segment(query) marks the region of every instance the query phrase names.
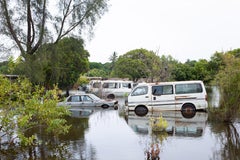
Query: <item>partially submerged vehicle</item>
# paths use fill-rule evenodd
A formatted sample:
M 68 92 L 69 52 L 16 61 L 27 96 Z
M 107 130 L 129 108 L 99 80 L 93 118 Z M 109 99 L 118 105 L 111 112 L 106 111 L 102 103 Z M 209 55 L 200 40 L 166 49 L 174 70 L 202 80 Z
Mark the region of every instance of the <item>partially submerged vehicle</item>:
M 206 127 L 207 120 L 209 115 L 205 112 L 192 112 L 192 116 L 190 117 L 186 117 L 179 111 L 162 111 L 160 112 L 156 111 L 154 112 L 150 112 L 144 116 L 139 116 L 134 113 L 136 112 L 129 112 L 129 114 L 126 120 L 129 126 L 136 132 L 141 134 L 145 134 L 152 133 L 152 129 L 150 124 L 151 118 L 157 118 L 160 114 L 167 122 L 167 127 L 165 130 L 168 134 L 169 136 L 173 136 L 194 137 L 201 137 Z
M 110 99 L 115 99 L 116 97 L 120 97 L 127 96 L 131 91 L 133 87 L 133 81 L 117 80 L 102 80 L 104 81 L 98 80 L 94 80 L 89 83 L 90 88 L 89 89 L 90 93 L 92 93 L 97 95 L 100 97 L 102 97 Z
M 93 94 L 81 93 L 79 94 L 71 95 L 67 97 L 65 101 L 61 102 L 58 103 L 58 106 L 68 106 L 70 110 L 76 109 L 80 109 L 84 107 L 100 107 L 105 109 L 108 108 L 118 109 L 118 102 L 117 100 L 107 99 L 102 99 Z
M 171 110 L 190 111 L 188 112 L 199 110 L 206 110 L 208 106 L 206 89 L 202 81 L 177 81 L 175 82 L 171 82 L 149 83 L 142 83 L 135 87 L 129 95 L 126 104 L 129 111 L 133 110 L 138 112 L 141 111 L 146 113 L 150 110 Z

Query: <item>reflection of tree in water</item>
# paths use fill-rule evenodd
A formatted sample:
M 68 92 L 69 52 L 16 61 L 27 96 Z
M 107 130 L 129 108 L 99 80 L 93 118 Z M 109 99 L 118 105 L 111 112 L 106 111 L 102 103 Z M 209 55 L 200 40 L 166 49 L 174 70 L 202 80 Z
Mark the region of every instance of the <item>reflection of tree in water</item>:
M 88 118 L 68 118 L 68 123 L 72 125 L 71 129 L 70 129 L 68 134 L 64 135 L 61 136 L 57 138 L 52 135 L 47 135 L 46 133 L 42 133 L 42 132 L 41 128 L 33 129 L 35 133 L 39 133 L 37 136 L 40 141 L 41 142 L 30 147 L 26 148 L 19 146 L 9 147 L 8 149 L 4 148 L 0 148 L 0 157 L 3 159 L 30 159 L 28 160 L 37 159 L 46 159 L 50 160 L 63 159 L 77 159 L 81 160 L 86 159 L 96 159 L 96 155 L 95 150 L 93 147 L 89 146 L 86 145 L 84 138 L 84 133 L 88 127 Z
M 161 132 L 153 132 L 147 141 L 145 145 L 146 145 L 145 150 L 145 154 L 146 160 L 160 160 L 160 155 L 162 142 L 167 139 L 168 135 L 167 132 L 163 131 Z
M 216 151 L 213 154 L 213 158 L 211 159 L 236 160 L 240 160 L 240 157 L 236 155 L 240 155 L 240 127 L 239 123 L 215 123 L 213 124 L 212 125 L 212 132 L 214 132 L 216 134 L 221 146 L 220 145 L 221 149 Z

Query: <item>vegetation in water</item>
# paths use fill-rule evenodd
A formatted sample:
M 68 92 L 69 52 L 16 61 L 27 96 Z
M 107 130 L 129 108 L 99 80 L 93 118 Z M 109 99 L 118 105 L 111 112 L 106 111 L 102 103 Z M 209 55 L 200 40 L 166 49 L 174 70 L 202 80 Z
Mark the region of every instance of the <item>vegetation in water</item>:
M 37 138 L 37 132 L 28 132 L 36 129 L 40 129 L 42 133 L 57 137 L 62 134 L 66 134 L 71 126 L 66 124 L 65 116 L 70 114 L 66 108 L 62 107 L 57 107 L 58 97 L 58 90 L 56 87 L 51 90 L 46 90 L 42 87 L 38 86 L 34 86 L 25 78 L 21 78 L 11 81 L 4 77 L 0 75 L 0 134 L 0 145 L 4 144 L 7 145 L 18 145 L 29 146 L 34 145 L 38 143 Z
M 159 117 L 151 117 L 150 120 L 150 124 L 152 131 L 156 132 L 161 131 L 165 131 L 168 125 L 167 119 L 166 121 L 162 116 L 161 114 Z
M 213 120 L 229 122 L 234 122 L 236 118 L 240 111 L 240 82 L 239 84 L 240 78 L 240 50 L 235 50 L 237 51 L 233 51 L 226 54 L 219 55 L 220 58 L 221 56 L 222 62 L 223 64 L 215 78 L 213 83 L 218 86 L 219 86 L 221 97 L 220 102 L 220 106 L 217 108 L 209 108 L 210 118 Z

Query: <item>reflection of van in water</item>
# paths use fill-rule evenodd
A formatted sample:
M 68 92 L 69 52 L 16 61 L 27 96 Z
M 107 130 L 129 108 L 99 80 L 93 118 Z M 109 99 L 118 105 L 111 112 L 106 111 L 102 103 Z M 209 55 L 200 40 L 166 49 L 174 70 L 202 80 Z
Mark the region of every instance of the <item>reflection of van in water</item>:
M 114 99 L 115 97 L 119 97 L 127 95 L 130 93 L 133 87 L 133 83 L 132 81 L 116 80 L 106 80 L 102 81 L 94 81 L 90 82 L 90 87 L 91 85 L 90 92 L 91 92 L 101 97 L 105 98 Z
M 209 115 L 205 112 L 194 112 L 194 115 L 190 118 L 185 118 L 181 112 L 179 111 L 164 111 L 160 112 L 153 112 L 149 113 L 143 117 L 138 116 L 133 112 L 129 112 L 129 114 L 126 120 L 129 126 L 136 132 L 142 134 L 147 134 L 152 132 L 151 129 L 150 121 L 150 117 L 158 117 L 160 114 L 168 123 L 168 127 L 166 128 L 166 132 L 167 132 L 169 136 L 175 136 L 194 137 L 198 137 L 202 136 L 205 129 L 208 116 Z
M 202 81 L 178 81 L 174 82 L 161 82 L 156 84 L 150 83 L 146 83 L 140 84 L 134 88 L 130 94 L 129 94 L 127 102 L 128 110 L 144 110 L 147 112 L 150 110 L 176 110 L 187 111 L 206 110 L 208 106 L 207 99 L 207 94 L 204 85 Z

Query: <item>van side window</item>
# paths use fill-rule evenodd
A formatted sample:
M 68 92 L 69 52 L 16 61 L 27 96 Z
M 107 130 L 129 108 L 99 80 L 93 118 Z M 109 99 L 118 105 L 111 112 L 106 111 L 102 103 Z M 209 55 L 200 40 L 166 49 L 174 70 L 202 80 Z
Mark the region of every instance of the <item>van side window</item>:
M 195 93 L 199 93 L 203 92 L 203 89 L 201 84 L 199 83 L 193 83 L 189 84 L 176 84 L 175 88 L 176 92 L 176 94 L 182 94 Z
M 173 86 L 171 85 L 161 85 L 159 86 L 153 86 L 152 89 L 152 94 L 155 95 L 166 95 L 173 94 Z
M 144 95 L 148 93 L 148 87 L 146 86 L 143 86 L 135 88 L 131 95 L 131 96 L 135 96 Z
M 118 88 L 118 83 L 108 82 L 107 83 L 103 83 L 103 88 L 108 88 L 113 89 L 114 88 Z
M 131 88 L 131 83 L 122 83 L 122 87 L 125 88 Z
M 93 88 L 100 88 L 101 86 L 101 82 L 94 82 L 93 84 Z

